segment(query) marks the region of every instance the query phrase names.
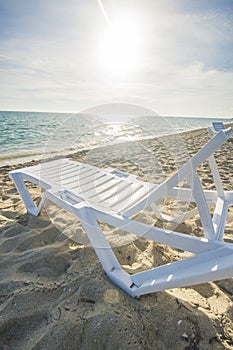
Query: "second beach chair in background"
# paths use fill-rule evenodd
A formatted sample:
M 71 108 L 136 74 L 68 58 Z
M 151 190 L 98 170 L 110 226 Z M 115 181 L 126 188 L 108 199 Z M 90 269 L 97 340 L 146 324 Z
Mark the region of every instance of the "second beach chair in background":
M 212 122 L 212 126 L 208 127 L 208 132 L 210 137 L 214 136 L 213 135 L 213 133 L 216 133 L 220 131 L 220 130 L 224 130 L 225 128 L 223 122 Z

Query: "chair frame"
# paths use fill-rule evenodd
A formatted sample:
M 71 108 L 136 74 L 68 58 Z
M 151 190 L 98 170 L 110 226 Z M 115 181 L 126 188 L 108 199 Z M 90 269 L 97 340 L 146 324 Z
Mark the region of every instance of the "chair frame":
M 56 168 L 62 169 L 65 165 L 74 166 L 78 164 L 84 165 L 68 159 L 57 160 L 22 169 L 11 171 L 10 175 L 29 213 L 35 216 L 39 214 L 46 198 L 53 202 L 53 203 L 78 217 L 109 279 L 130 295 L 136 297 L 153 292 L 179 287 L 183 287 L 196 284 L 233 277 L 233 244 L 223 241 L 224 230 L 227 217 L 228 207 L 233 205 L 233 191 L 224 191 L 215 159 L 213 153 L 226 142 L 233 133 L 232 128 L 218 131 L 207 143 L 176 172 L 169 178 L 159 185 L 150 187 L 147 194 L 140 199 L 131 202 L 131 206 L 117 211 L 110 208 L 100 206 L 96 203 L 91 203 L 78 193 L 52 181 L 47 181 L 43 174 L 52 173 L 52 169 Z M 196 254 L 189 258 L 164 265 L 130 275 L 123 269 L 118 261 L 110 244 L 106 238 L 100 226 L 99 220 L 114 227 L 120 228 L 126 232 L 163 244 Z M 174 198 L 180 200 L 196 202 L 204 232 L 204 237 L 197 237 L 148 225 L 134 220 L 134 216 L 145 208 L 155 203 L 162 197 Z M 209 161 L 215 184 L 217 190 L 203 190 L 198 174 L 197 169 L 205 159 Z M 44 192 L 40 204 L 36 206 L 28 191 L 25 181 L 29 181 L 41 187 Z M 134 176 L 106 168 L 105 172 L 120 179 L 122 185 L 141 181 Z M 176 187 L 187 177 L 190 182 L 190 188 Z M 208 203 L 215 203 L 214 217 L 211 216 Z M 96 168 L 86 164 L 85 167 Z M 141 182 L 142 186 L 146 184 Z

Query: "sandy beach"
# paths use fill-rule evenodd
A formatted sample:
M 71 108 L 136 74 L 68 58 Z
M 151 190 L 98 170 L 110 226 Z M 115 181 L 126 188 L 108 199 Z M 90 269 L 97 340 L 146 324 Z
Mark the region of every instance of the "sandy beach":
M 133 349 L 177 349 L 233 349 L 233 283 L 232 279 L 165 291 L 143 296 L 138 300 L 130 297 L 110 282 L 77 219 L 52 204 L 47 202 L 40 215 L 36 217 L 27 214 L 23 204 L 8 174 L 10 170 L 25 166 L 25 164 L 18 164 L 14 166 L 4 166 L 0 168 L 0 258 L 0 350 L 85 349 Z M 199 129 L 178 135 L 138 141 L 107 146 L 101 149 L 95 149 L 72 154 L 73 159 L 101 166 L 110 166 L 126 172 L 138 175 L 144 180 L 152 182 L 160 182 L 169 176 L 203 145 L 208 141 L 207 129 Z M 160 244 L 141 239 L 126 241 L 118 239 L 121 234 L 115 236 L 114 249 L 120 262 L 128 272 L 136 272 L 185 257 L 185 253 Z M 233 137 L 216 153 L 225 191 L 233 188 Z M 147 210 L 141 216 L 141 220 L 151 224 L 191 234 L 202 235 L 202 228 L 198 215 L 175 226 L 156 219 L 151 211 Z M 213 189 L 213 183 L 208 164 L 204 163 L 199 170 L 203 186 L 208 189 Z M 229 242 L 233 242 L 233 207 L 229 209 L 224 239 Z M 178 213 L 181 208 L 171 202 L 159 203 L 166 213 Z M 30 191 L 35 199 L 39 201 L 40 191 L 36 186 L 30 185 Z M 37 162 L 32 160 L 27 166 Z M 106 226 L 106 235 L 110 229 Z

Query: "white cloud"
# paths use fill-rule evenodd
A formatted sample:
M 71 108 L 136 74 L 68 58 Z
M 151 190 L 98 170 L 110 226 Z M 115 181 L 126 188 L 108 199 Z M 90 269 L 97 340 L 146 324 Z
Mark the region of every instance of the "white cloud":
M 232 48 L 233 28 L 231 16 L 221 14 L 216 19 L 216 14 L 184 13 L 173 10 L 168 11 L 163 2 L 159 6 L 154 2 L 147 2 L 147 7 L 141 3 L 133 8 L 136 13 L 139 8 L 139 13 L 144 21 L 144 40 L 141 48 L 143 61 L 134 74 L 125 77 L 108 74 L 98 58 L 98 41 L 106 30 L 106 23 L 97 3 L 85 2 L 81 4 L 73 1 L 68 8 L 65 1 L 59 1 L 59 6 L 49 5 L 47 18 L 51 20 L 51 23 L 46 22 L 43 29 L 42 14 L 32 16 L 35 23 L 29 18 L 21 33 L 0 38 L 2 57 L 0 61 L 1 77 L 0 88 L 1 94 L 0 109 L 76 111 L 98 104 L 117 101 L 141 104 L 161 114 L 177 115 L 232 116 L 233 74 L 231 55 L 226 55 Z M 108 9 L 113 16 L 114 7 Z M 53 17 L 49 17 L 54 9 Z

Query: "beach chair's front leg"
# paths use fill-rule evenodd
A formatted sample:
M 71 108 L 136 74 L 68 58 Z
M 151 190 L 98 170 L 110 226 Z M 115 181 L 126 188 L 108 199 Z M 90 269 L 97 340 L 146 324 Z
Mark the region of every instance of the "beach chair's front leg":
M 26 185 L 25 184 L 23 179 L 22 174 L 18 173 L 11 173 L 10 176 L 14 182 L 17 189 L 23 201 L 28 213 L 34 216 L 38 216 L 42 208 L 44 200 L 43 196 L 38 206 L 35 205 L 29 192 Z

